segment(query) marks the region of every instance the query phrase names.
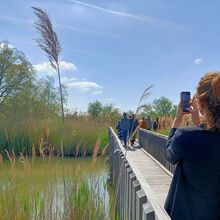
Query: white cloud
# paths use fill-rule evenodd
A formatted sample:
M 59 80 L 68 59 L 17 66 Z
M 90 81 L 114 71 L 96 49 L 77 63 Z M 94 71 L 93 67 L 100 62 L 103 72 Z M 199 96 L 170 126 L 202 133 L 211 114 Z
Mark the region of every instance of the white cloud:
M 92 95 L 98 95 L 103 93 L 103 91 L 99 90 L 101 91 L 95 91 L 90 94 Z
M 62 83 L 65 84 L 75 81 L 76 81 L 79 79 L 74 77 L 69 78 L 67 77 L 62 77 L 61 80 Z
M 11 49 L 15 48 L 13 45 L 3 42 L 1 43 L 0 44 L 0 49 L 2 49 L 6 47 L 10 48 Z
M 198 58 L 199 59 L 195 59 L 194 62 L 196 65 L 200 64 L 204 61 L 202 59 Z
M 87 91 L 93 89 L 100 89 L 104 88 L 95 82 L 87 81 L 73 81 L 75 82 L 66 83 L 65 85 L 69 88 L 73 88 L 78 89 L 82 91 Z
M 76 71 L 77 69 L 74 63 L 72 63 L 64 61 L 60 61 L 59 64 L 60 64 L 60 68 L 64 70 L 72 71 Z
M 49 75 L 53 75 L 55 72 L 53 68 L 51 66 L 49 62 L 44 62 L 39 64 L 33 65 L 36 71 L 40 73 L 44 72 L 42 73 L 48 73 Z
M 74 77 L 67 77 L 65 76 L 61 78 L 61 81 L 67 88 L 72 89 L 77 89 L 83 92 L 90 91 L 92 92 L 91 95 L 101 94 L 102 92 L 101 90 L 103 87 L 95 82 L 90 81 L 76 78 Z M 40 73 L 46 73 L 50 75 L 54 75 L 56 73 L 55 70 L 53 70 L 49 62 L 45 62 L 38 64 L 34 65 L 35 70 Z M 73 71 L 77 70 L 75 64 L 68 62 L 64 61 L 60 61 L 60 67 L 61 71 L 64 70 L 69 71 Z
M 56 74 L 56 72 L 51 66 L 49 62 L 45 62 L 38 64 L 34 65 L 35 70 L 39 73 L 47 73 L 48 75 L 52 75 Z M 72 63 L 65 61 L 61 61 L 59 62 L 60 66 L 60 70 L 63 71 L 76 71 L 77 69 L 74 63 Z

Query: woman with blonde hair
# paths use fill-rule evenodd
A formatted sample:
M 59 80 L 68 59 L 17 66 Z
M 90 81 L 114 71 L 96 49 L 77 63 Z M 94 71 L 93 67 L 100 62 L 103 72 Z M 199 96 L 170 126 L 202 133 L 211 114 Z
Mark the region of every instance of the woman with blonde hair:
M 181 122 L 184 114 L 181 107 L 181 102 L 178 108 L 176 114 L 168 140 L 166 150 L 167 160 L 173 164 L 177 164 L 176 168 L 167 198 L 165 204 L 165 208 L 167 212 L 173 220 L 220 220 L 220 72 L 211 72 L 202 77 L 197 87 L 197 93 L 194 99 L 192 100 L 190 108 L 188 109 L 191 114 L 193 123 L 195 124 L 195 127 L 179 128 Z

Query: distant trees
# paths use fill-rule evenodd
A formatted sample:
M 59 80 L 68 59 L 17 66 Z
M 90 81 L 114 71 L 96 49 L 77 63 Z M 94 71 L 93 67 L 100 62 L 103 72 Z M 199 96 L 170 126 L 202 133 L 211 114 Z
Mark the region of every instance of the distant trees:
M 120 117 L 120 111 L 117 107 L 116 109 L 113 104 L 107 104 L 103 106 L 102 109 L 101 116 L 105 118 L 112 119 L 116 119 Z
M 151 103 L 146 104 L 146 106 L 142 112 L 138 113 L 139 118 L 140 117 L 150 115 L 152 119 L 153 118 L 165 116 L 170 115 L 170 116 L 174 116 L 175 115 L 177 106 L 172 103 L 168 98 L 162 96 L 161 98 L 156 99 Z M 115 108 L 113 104 L 109 104 L 103 105 L 100 101 L 96 101 L 89 103 L 87 113 L 91 116 L 95 118 L 96 118 L 117 119 L 121 117 L 121 113 L 119 109 Z M 131 116 L 134 112 L 130 110 L 126 113 Z
M 102 103 L 96 100 L 97 101 L 91 102 L 93 103 L 89 103 L 87 112 L 93 117 L 100 117 L 102 112 L 102 107 L 103 109 Z
M 59 111 L 59 93 L 58 89 L 54 85 L 54 80 L 51 78 L 41 79 L 37 79 L 35 72 L 32 66 L 27 59 L 23 53 L 19 51 L 14 48 L 9 48 L 8 43 L 0 43 L 0 111 L 0 115 L 3 117 L 7 117 L 15 119 L 17 118 L 26 117 L 30 118 L 38 116 L 43 117 L 53 116 L 58 115 Z
M 0 104 L 4 104 L 3 103 L 7 97 L 9 97 L 14 96 L 32 81 L 34 76 L 34 72 L 32 66 L 27 60 L 23 53 L 18 51 L 19 50 L 9 48 L 8 44 L 4 42 L 0 42 Z
M 173 105 L 171 112 L 170 112 L 173 117 L 176 115 L 177 108 L 178 106 L 177 105 Z
M 167 98 L 162 96 L 162 97 L 159 98 L 154 100 L 152 103 L 148 103 L 147 106 L 147 108 L 140 114 L 144 116 L 149 115 L 153 118 L 159 117 L 163 116 L 168 115 L 174 116 L 176 111 L 177 106 L 175 105 L 173 105 L 172 101 L 171 101 Z
M 128 110 L 127 113 L 127 115 L 131 115 L 134 114 L 134 111 L 130 110 Z
M 87 112 L 88 112 L 89 115 L 96 118 L 101 117 L 111 119 L 115 119 L 119 117 L 120 116 L 120 112 L 118 108 L 115 108 L 113 104 L 108 104 L 102 105 L 102 103 L 96 100 L 96 101 L 89 103 Z
M 158 98 L 160 99 L 155 99 L 153 102 L 152 106 L 153 110 L 157 116 L 159 116 L 170 115 L 172 111 L 173 105 L 171 101 L 167 98 L 162 96 L 162 97 Z

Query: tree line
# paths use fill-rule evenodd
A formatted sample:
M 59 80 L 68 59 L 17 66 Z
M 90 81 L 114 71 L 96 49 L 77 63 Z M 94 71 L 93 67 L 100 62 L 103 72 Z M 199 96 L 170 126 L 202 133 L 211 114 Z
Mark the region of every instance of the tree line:
M 59 115 L 60 104 L 59 106 L 60 101 L 58 88 L 55 87 L 53 78 L 49 76 L 41 79 L 37 78 L 36 73 L 32 65 L 23 53 L 15 48 L 9 47 L 7 42 L 0 42 L 0 118 L 6 118 L 17 119 L 25 117 L 30 118 L 39 116 L 40 117 L 51 117 Z
M 153 118 L 165 116 L 174 116 L 176 111 L 177 106 L 172 103 L 168 98 L 162 96 L 161 98 L 156 99 L 151 103 L 147 103 L 140 113 L 138 113 L 139 118 L 140 117 L 150 115 L 152 119 Z M 103 105 L 100 101 L 96 100 L 96 101 L 89 103 L 87 113 L 91 116 L 97 118 L 118 118 L 120 117 L 122 113 L 119 108 L 117 108 L 112 104 L 107 104 Z M 130 110 L 126 112 L 129 115 L 134 114 L 134 111 Z

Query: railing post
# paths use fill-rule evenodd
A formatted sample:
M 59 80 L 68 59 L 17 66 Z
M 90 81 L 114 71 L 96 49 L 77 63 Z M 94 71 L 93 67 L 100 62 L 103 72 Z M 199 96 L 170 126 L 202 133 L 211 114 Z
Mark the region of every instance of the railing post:
M 136 197 L 136 220 L 140 220 L 142 219 L 143 205 L 143 204 L 147 202 L 147 198 L 143 190 L 141 188 L 138 192 L 137 190 Z
M 142 220 L 155 220 L 155 214 L 153 209 L 151 205 L 152 204 L 146 203 L 144 204 L 143 205 L 143 211 Z
M 133 171 L 131 167 L 128 167 L 127 169 L 126 176 L 126 180 L 125 178 L 126 182 L 126 186 L 125 184 L 126 190 L 126 198 L 125 196 L 127 203 L 126 201 L 126 206 L 125 208 L 126 212 L 125 219 L 128 219 L 129 215 L 129 189 L 130 175 Z
M 130 165 L 127 161 L 124 165 L 124 172 L 123 176 L 124 180 L 124 189 L 123 191 L 124 195 L 124 199 L 125 203 L 124 201 L 123 212 L 123 216 L 124 218 L 122 219 L 126 219 L 125 216 L 127 215 L 126 210 L 127 212 L 126 208 L 127 204 L 127 194 L 126 196 L 127 190 L 127 184 L 128 184 L 126 176 L 127 176 L 127 169 L 130 168 Z
M 132 214 L 132 204 L 135 198 L 132 197 L 132 187 L 133 183 L 136 179 L 136 177 L 134 173 L 131 173 L 129 176 L 130 181 L 129 182 L 128 187 L 129 191 L 128 195 L 129 199 L 128 197 L 129 209 L 129 218 L 127 219 L 132 220 L 134 219 L 131 218 Z
M 138 180 L 134 180 L 136 181 L 133 181 L 132 186 L 132 217 L 131 215 L 132 219 L 132 220 L 135 219 L 136 219 L 136 196 L 137 190 L 138 192 L 141 188 L 140 184 Z

